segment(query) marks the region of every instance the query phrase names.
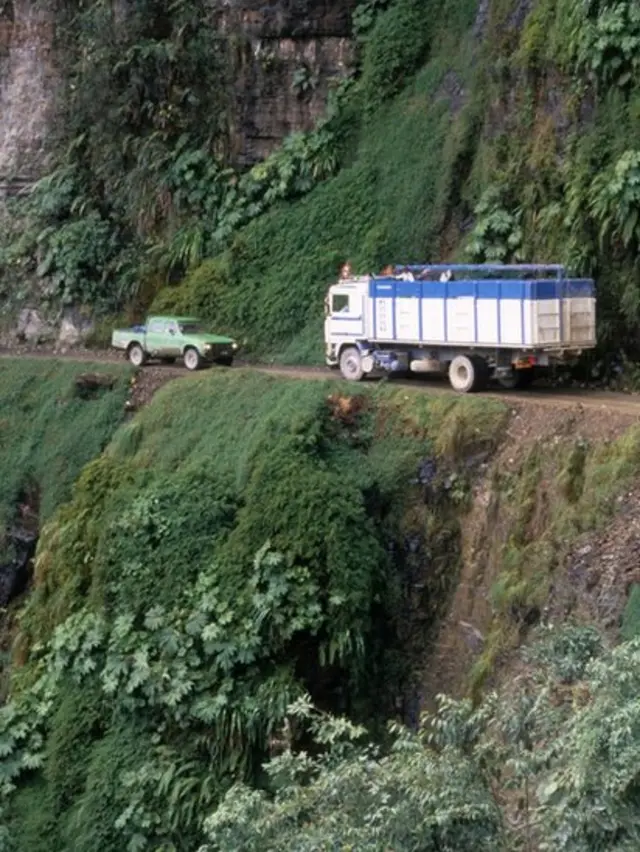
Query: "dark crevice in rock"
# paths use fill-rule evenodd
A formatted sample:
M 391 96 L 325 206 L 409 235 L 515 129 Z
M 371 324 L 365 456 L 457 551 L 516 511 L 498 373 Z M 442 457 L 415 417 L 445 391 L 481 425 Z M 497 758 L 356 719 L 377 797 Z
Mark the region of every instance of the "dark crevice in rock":
M 13 522 L 5 533 L 5 543 L 11 556 L 4 564 L 0 564 L 0 607 L 4 608 L 27 589 L 32 576 L 32 561 L 35 554 L 39 532 L 39 511 L 40 495 L 38 486 L 34 483 L 28 483 L 19 494 Z

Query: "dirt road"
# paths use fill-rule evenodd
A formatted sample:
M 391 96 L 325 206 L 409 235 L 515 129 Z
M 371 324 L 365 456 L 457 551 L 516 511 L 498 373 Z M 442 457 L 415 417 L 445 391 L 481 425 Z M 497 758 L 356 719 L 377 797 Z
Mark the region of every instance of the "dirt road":
M 630 394 L 601 390 L 574 388 L 566 389 L 534 387 L 525 391 L 508 391 L 496 387 L 478 395 L 512 403 L 533 404 L 557 409 L 571 407 L 615 412 L 632 420 L 640 419 L 640 394 Z M 26 350 L 0 352 L 0 359 L 17 358 L 33 358 L 51 360 L 68 360 L 90 363 L 123 363 L 122 357 L 112 352 L 99 350 L 71 350 L 64 353 Z M 281 366 L 238 362 L 232 369 L 247 369 L 290 378 L 321 380 L 341 380 L 338 373 L 323 367 Z M 139 381 L 142 389 L 145 385 L 150 393 L 142 394 L 147 398 L 160 386 L 175 378 L 188 378 L 191 374 L 182 366 L 152 364 L 142 368 Z M 388 379 L 394 386 L 426 392 L 433 395 L 450 395 L 455 393 L 444 379 L 416 377 L 409 379 Z

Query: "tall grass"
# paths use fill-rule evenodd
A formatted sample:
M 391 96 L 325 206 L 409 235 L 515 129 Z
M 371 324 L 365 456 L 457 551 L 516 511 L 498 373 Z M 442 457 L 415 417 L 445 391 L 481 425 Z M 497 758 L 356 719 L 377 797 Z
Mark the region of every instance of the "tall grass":
M 48 519 L 54 510 L 70 497 L 72 485 L 85 464 L 102 451 L 122 420 L 131 370 L 122 366 L 88 365 L 21 358 L 3 361 L 0 367 L 0 529 L 12 520 L 16 501 L 23 489 L 36 490 L 39 495 L 41 521 Z M 88 372 L 108 373 L 114 377 L 114 387 L 100 390 L 95 398 L 85 399 L 77 392 L 75 381 L 78 376 Z

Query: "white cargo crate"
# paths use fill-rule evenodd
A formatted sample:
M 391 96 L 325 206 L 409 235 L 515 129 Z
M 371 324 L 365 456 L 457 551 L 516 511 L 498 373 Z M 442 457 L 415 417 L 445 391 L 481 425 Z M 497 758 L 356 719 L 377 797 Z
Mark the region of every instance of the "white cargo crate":
M 453 280 L 400 280 L 396 277 L 375 277 L 368 280 L 367 291 L 362 293 L 361 311 L 356 303 L 350 311 L 352 332 L 361 318 L 362 328 L 357 331 L 372 342 L 464 346 L 475 348 L 507 348 L 549 350 L 590 348 L 596 343 L 594 283 L 586 279 L 570 279 L 559 273 L 556 278 L 485 278 Z

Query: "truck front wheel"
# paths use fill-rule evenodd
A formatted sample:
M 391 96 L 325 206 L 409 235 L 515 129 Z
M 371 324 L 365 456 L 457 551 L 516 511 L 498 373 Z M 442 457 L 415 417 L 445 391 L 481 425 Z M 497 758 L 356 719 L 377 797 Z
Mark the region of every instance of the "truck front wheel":
M 467 393 L 479 391 L 485 387 L 488 381 L 489 372 L 486 362 L 480 356 L 473 356 L 459 355 L 452 360 L 449 369 L 449 381 L 454 390 L 463 393 Z
M 188 347 L 184 352 L 183 358 L 185 367 L 189 370 L 193 371 L 198 370 L 201 365 L 202 360 L 199 351 L 193 347 Z
M 363 378 L 364 373 L 360 351 L 355 347 L 350 346 L 342 350 L 339 363 L 342 376 L 346 379 L 352 381 L 359 381 Z
M 127 352 L 128 360 L 136 367 L 142 367 L 146 361 L 146 355 L 142 347 L 138 344 L 134 343 L 129 348 Z

